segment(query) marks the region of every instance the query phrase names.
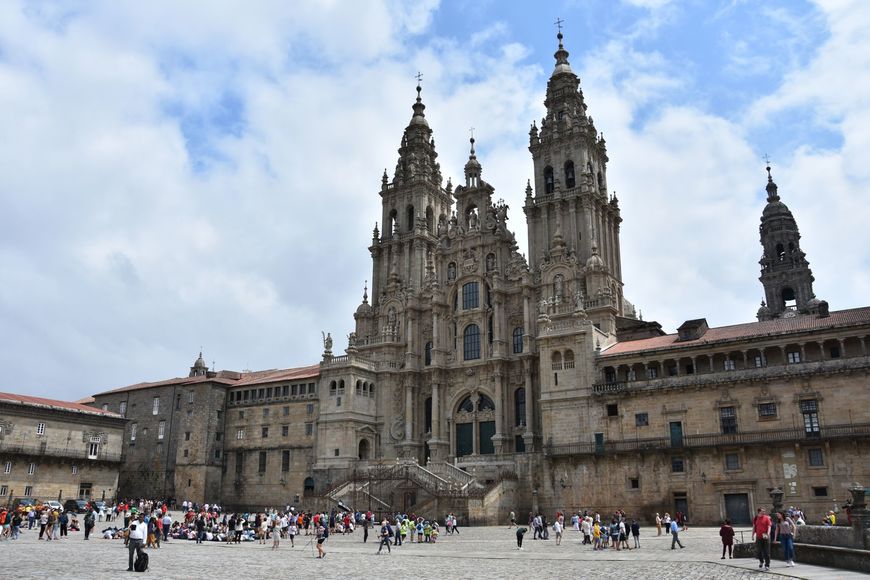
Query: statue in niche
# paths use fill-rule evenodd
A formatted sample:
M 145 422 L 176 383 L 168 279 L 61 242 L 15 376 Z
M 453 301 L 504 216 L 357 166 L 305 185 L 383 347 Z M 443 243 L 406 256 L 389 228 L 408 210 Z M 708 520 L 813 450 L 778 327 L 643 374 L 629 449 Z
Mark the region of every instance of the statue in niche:
M 495 254 L 491 253 L 487 255 L 486 262 L 486 271 L 491 272 L 495 271 L 496 267 L 496 259 Z
M 449 262 L 447 270 L 447 274 L 448 280 L 452 281 L 456 279 L 456 266 L 455 262 Z
M 479 218 L 476 209 L 472 209 L 468 217 L 468 224 L 469 230 L 479 230 Z
M 557 304 L 561 303 L 564 292 L 564 276 L 561 274 L 557 274 L 554 278 L 553 288 L 554 292 L 554 297 Z

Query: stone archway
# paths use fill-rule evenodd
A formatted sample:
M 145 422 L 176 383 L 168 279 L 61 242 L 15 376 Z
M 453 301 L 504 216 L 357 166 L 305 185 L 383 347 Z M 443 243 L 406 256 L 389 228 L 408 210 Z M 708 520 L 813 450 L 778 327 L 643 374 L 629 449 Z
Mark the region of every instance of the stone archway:
M 370 458 L 370 445 L 368 439 L 361 439 L 358 446 L 358 456 L 360 460 L 366 460 Z

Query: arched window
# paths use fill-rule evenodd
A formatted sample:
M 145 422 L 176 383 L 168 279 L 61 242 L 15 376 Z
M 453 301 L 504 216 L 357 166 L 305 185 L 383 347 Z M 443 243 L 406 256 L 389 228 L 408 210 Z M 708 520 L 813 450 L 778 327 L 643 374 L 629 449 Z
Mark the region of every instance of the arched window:
M 357 379 L 356 386 L 356 394 L 362 394 L 362 381 L 358 380 Z
M 513 342 L 513 353 L 518 354 L 523 352 L 523 343 L 524 331 L 523 327 L 515 327 L 512 334 Z
M 360 460 L 365 460 L 369 458 L 369 443 L 367 439 L 361 439 L 359 443 L 358 450 L 358 455 Z
M 432 398 L 428 397 L 424 403 L 424 427 L 425 433 L 432 433 Z
M 574 354 L 572 350 L 569 349 L 565 351 L 563 359 L 565 369 L 573 369 L 575 362 L 574 358 Z
M 487 396 L 480 393 L 477 407 L 478 407 L 477 411 L 482 411 L 495 410 L 495 406 L 493 401 Z
M 307 477 L 304 481 L 304 493 L 309 494 L 313 493 L 315 489 L 315 483 L 313 477 Z
M 414 228 L 414 222 L 415 218 L 414 209 L 413 205 L 408 205 L 406 209 L 406 215 L 407 231 L 412 232 Z
M 458 406 L 458 410 L 461 412 L 471 413 L 474 412 L 474 406 L 472 402 L 470 397 L 465 397 Z
M 462 301 L 463 305 L 463 310 L 467 310 L 477 308 L 479 307 L 479 286 L 478 282 L 469 282 L 464 284 L 462 289 L 463 299 Z
M 545 193 L 549 194 L 554 192 L 555 185 L 554 182 L 554 172 L 552 167 L 546 166 L 544 170 Z
M 552 366 L 552 370 L 562 370 L 562 357 L 560 351 L 554 351 L 551 356 Z
M 369 387 L 369 396 L 373 398 L 375 395 L 375 386 L 374 384 L 370 384 Z
M 424 364 L 427 366 L 431 365 L 432 342 L 427 342 L 424 348 Z
M 338 381 L 338 388 L 339 392 L 344 392 L 345 387 L 345 383 L 343 379 Z
M 564 169 L 565 179 L 565 183 L 567 188 L 575 188 L 576 184 L 574 165 L 573 161 L 568 160 L 565 164 Z
M 431 207 L 432 206 L 428 206 L 426 210 L 426 222 L 427 230 L 430 235 L 435 235 L 435 226 L 434 213 Z
M 387 227 L 385 233 L 383 231 L 384 237 L 392 237 L 393 233 L 397 228 L 397 210 L 393 209 L 390 213 L 388 219 Z
M 475 324 L 471 324 L 464 329 L 464 360 L 474 360 L 480 358 L 480 332 L 479 327 Z
M 333 395 L 335 394 L 337 389 L 337 385 L 336 381 L 331 381 L 330 386 L 330 394 Z
M 514 394 L 515 426 L 525 426 L 526 406 L 526 401 L 525 388 L 521 387 L 516 389 Z

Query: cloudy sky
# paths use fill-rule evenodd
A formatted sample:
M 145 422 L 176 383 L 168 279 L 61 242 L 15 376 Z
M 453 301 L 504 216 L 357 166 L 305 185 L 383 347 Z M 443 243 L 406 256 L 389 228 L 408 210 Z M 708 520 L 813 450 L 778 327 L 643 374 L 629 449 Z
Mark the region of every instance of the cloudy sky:
M 527 149 L 529 124 L 543 115 L 543 96 L 555 49 L 555 18 L 565 19 L 565 43 L 596 125 L 608 138 L 609 183 L 621 199 L 625 295 L 670 332 L 685 319 L 705 316 L 712 326 L 752 320 L 762 295 L 758 274 L 758 219 L 764 204 L 764 154 L 770 154 L 781 195 L 798 220 L 819 295 L 837 309 L 866 305 L 870 294 L 870 205 L 870 4 L 860 0 L 813 3 L 794 0 L 749 1 L 581 0 L 542 3 L 481 1 L 141 2 L 9 2 L 0 3 L 0 344 L 1 390 L 71 399 L 131 383 L 185 375 L 200 349 L 220 369 L 264 369 L 314 363 L 322 350 L 321 329 L 343 338 L 352 328 L 352 316 L 371 273 L 367 248 L 379 210 L 380 175 L 395 164 L 402 130 L 410 118 L 418 70 L 445 177 L 461 175 L 472 125 L 485 178 L 508 203 L 521 249 L 527 245 L 521 204 L 532 166 Z

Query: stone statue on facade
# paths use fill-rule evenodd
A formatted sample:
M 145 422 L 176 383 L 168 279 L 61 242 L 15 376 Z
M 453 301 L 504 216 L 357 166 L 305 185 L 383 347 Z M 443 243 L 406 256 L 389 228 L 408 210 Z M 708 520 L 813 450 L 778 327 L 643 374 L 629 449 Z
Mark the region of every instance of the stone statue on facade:
M 325 354 L 331 354 L 333 344 L 333 340 L 330 333 L 324 333 L 322 332 L 324 351 Z

